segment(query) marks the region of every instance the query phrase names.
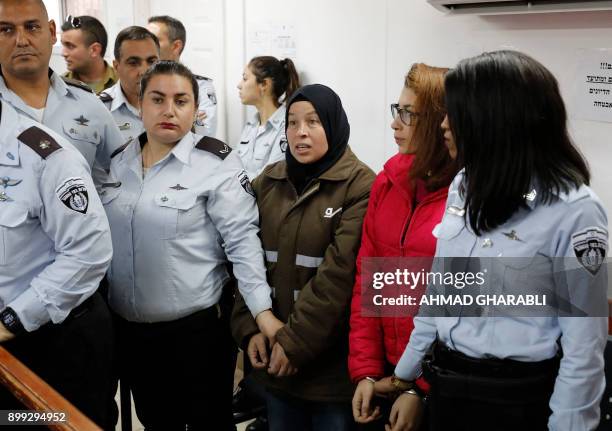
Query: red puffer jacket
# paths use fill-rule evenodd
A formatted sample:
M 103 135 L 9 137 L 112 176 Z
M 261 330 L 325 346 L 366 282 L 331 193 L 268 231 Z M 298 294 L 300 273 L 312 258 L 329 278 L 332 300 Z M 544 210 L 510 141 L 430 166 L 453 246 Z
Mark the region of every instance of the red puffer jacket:
M 350 378 L 356 383 L 367 376 L 378 378 L 385 376 L 385 362 L 396 365 L 406 346 L 414 326 L 412 317 L 362 317 L 361 312 L 361 257 L 433 256 L 435 252 L 436 240 L 432 233 L 433 228 L 441 221 L 445 208 L 448 189 L 445 187 L 434 192 L 419 193 L 420 203 L 413 209 L 413 197 L 414 191 L 410 189 L 408 181 L 408 172 L 415 156 L 398 154 L 387 161 L 382 172 L 377 177 L 372 188 L 368 207 L 363 226 L 361 245 L 357 261 L 357 273 L 352 296 L 349 340 L 350 344 L 349 361 Z M 427 385 L 422 385 L 418 385 L 426 389 Z

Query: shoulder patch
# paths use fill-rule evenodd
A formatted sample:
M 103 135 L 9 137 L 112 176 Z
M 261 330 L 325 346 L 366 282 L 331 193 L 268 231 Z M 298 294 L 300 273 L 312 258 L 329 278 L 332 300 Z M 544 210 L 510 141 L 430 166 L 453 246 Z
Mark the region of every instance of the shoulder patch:
M 132 139 L 130 139 L 130 140 L 121 146 L 116 149 L 110 156 L 111 159 L 123 152 L 132 141 Z
M 21 142 L 28 146 L 40 156 L 45 159 L 54 152 L 62 148 L 55 139 L 42 129 L 36 126 L 32 126 L 20 134 L 18 138 Z
M 103 92 L 99 94 L 99 99 L 104 103 L 112 102 L 113 101 L 113 97 L 107 93 Z
M 65 77 L 62 77 L 63 81 L 64 80 L 67 85 L 79 88 L 89 93 L 94 94 L 95 94 L 93 90 L 83 82 Z
M 198 75 L 194 74 L 194 76 L 196 79 L 197 80 L 202 80 L 211 81 L 213 80 L 209 78 L 201 75 Z
M 223 160 L 231 153 L 232 149 L 228 145 L 221 141 L 214 138 L 208 137 L 204 137 L 197 143 L 196 148 L 200 150 L 207 151 L 215 155 Z
M 608 235 L 606 230 L 598 227 L 592 226 L 572 234 L 571 243 L 576 257 L 581 265 L 593 275 L 597 274 L 606 256 Z

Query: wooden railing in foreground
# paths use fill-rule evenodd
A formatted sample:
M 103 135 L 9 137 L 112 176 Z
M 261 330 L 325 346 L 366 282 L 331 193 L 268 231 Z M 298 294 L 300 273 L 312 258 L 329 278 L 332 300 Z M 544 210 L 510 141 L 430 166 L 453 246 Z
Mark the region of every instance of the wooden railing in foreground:
M 62 396 L 0 345 L 0 382 L 14 394 L 24 405 L 28 409 L 44 412 L 64 412 L 67 416 L 66 422 L 47 425 L 49 429 L 60 431 L 103 431 L 95 424 Z

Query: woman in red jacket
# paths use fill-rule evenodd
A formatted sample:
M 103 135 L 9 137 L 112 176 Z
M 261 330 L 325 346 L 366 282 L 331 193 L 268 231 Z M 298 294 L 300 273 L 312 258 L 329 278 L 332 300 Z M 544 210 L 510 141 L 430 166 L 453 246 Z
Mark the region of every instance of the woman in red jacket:
M 361 260 L 365 257 L 426 257 L 435 255 L 436 242 L 431 230 L 440 222 L 444 211 L 448 186 L 458 169 L 445 146 L 441 124 L 445 116 L 444 97 L 444 76 L 448 69 L 431 67 L 424 64 L 414 64 L 407 75 L 398 102 L 391 105 L 393 120 L 391 124 L 399 153 L 387 161 L 382 171 L 377 177 L 372 188 L 364 226 L 351 307 L 349 368 L 351 379 L 357 386 L 353 400 L 353 412 L 355 420 L 369 430 L 384 430 L 385 419 L 381 413 L 380 406 L 374 406 L 374 384 L 376 380 L 391 374 L 407 343 L 413 327 L 412 317 L 364 317 L 361 307 Z M 422 409 L 422 402 L 418 394 L 406 394 L 404 401 L 412 406 L 413 418 L 418 418 Z M 426 390 L 426 382 L 419 385 Z

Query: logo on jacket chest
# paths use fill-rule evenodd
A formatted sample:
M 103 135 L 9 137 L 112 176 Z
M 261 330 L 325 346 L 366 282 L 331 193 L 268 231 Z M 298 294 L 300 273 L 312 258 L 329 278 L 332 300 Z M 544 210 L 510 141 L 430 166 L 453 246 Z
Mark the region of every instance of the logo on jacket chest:
M 335 209 L 333 207 L 329 207 L 324 211 L 323 218 L 333 218 L 334 216 L 342 211 L 342 207 Z

